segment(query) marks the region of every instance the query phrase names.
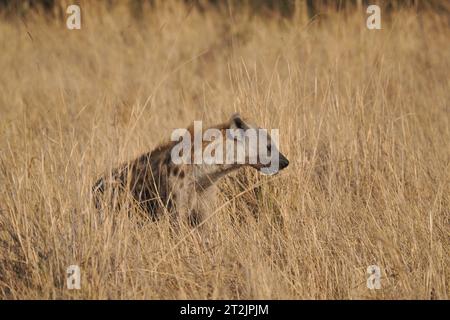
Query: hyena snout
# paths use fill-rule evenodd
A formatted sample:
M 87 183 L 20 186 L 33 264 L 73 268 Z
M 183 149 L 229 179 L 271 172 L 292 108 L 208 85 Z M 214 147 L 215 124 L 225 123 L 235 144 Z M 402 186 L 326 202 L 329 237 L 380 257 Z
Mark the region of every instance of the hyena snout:
M 284 169 L 289 165 L 289 161 L 284 155 L 280 154 L 279 157 L 279 170 L 283 170 Z
M 280 152 L 276 158 L 269 162 L 269 164 L 261 166 L 262 165 L 255 166 L 256 169 L 260 172 L 265 175 L 273 175 L 278 173 L 289 165 L 289 160 L 284 156 Z

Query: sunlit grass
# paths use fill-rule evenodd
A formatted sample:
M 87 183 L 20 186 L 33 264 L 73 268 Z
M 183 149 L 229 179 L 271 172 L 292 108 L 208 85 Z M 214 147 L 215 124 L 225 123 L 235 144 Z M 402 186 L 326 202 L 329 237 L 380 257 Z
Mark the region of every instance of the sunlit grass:
M 282 22 L 255 17 L 251 21 L 237 11 L 224 16 L 213 10 L 203 15 L 178 4 L 165 4 L 135 20 L 120 5 L 109 10 L 88 2 L 83 8 L 81 31 L 67 31 L 64 22 L 29 15 L 26 21 L 0 21 L 0 298 L 33 298 L 135 298 L 140 299 L 193 298 L 354 299 L 358 298 L 449 299 L 450 136 L 449 127 L 450 77 L 450 31 L 446 22 L 433 14 L 400 12 L 383 21 L 383 31 L 366 30 L 364 13 L 334 14 L 309 22 L 298 16 Z M 128 212 L 105 212 L 102 222 L 90 201 L 90 188 L 99 174 L 168 140 L 173 129 L 187 126 L 195 119 L 213 124 L 225 121 L 235 110 L 266 128 L 280 128 L 280 148 L 292 164 L 278 176 L 262 177 L 249 169 L 223 181 L 220 207 L 208 221 L 216 232 L 207 246 L 188 230 L 173 235 L 166 220 L 156 223 L 138 221 Z M 66 268 L 73 263 L 82 267 L 82 290 L 66 289 Z M 366 288 L 367 266 L 375 264 L 382 270 L 382 290 L 372 291 Z

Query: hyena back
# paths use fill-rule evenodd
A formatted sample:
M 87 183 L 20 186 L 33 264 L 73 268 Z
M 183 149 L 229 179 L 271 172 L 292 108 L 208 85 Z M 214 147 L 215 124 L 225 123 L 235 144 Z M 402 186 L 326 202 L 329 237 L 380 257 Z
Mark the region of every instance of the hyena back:
M 180 167 L 171 162 L 170 151 L 174 143 L 169 143 L 158 147 L 153 151 L 146 153 L 131 161 L 107 173 L 98 179 L 93 188 L 95 206 L 100 209 L 105 205 L 114 208 L 120 208 L 127 196 L 131 196 L 131 199 L 154 220 L 158 219 L 164 212 L 171 212 L 175 210 L 175 205 L 179 191 L 175 188 L 180 188 L 185 177 L 185 173 Z

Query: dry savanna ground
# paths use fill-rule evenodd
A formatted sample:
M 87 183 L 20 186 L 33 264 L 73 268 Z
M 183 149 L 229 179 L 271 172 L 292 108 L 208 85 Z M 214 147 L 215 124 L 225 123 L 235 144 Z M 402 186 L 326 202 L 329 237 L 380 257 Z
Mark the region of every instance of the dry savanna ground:
M 121 5 L 107 9 L 96 2 L 86 2 L 82 8 L 82 30 L 68 31 L 63 21 L 31 13 L 22 19 L 11 17 L 0 22 L 0 299 L 164 299 L 168 298 L 379 299 L 449 299 L 450 201 L 450 105 L 450 28 L 446 19 L 430 13 L 404 10 L 382 17 L 382 31 L 365 28 L 365 13 L 330 13 L 308 22 L 301 14 L 287 20 L 259 16 L 249 19 L 244 11 L 198 13 L 177 2 L 160 3 L 158 10 L 144 12 L 138 21 Z M 177 234 L 171 232 L 166 218 L 155 224 L 144 219 L 135 211 L 104 212 L 104 221 L 90 203 L 91 185 L 101 173 L 168 140 L 173 129 L 187 127 L 194 119 L 213 124 L 223 122 L 235 110 L 266 128 L 280 128 L 280 149 L 292 162 L 280 175 L 265 177 L 246 169 L 223 181 L 220 206 L 208 222 L 216 228 L 207 245 L 187 229 Z M 66 289 L 66 267 L 73 264 L 81 267 L 81 290 Z M 372 264 L 381 267 L 381 290 L 370 290 L 366 287 L 367 267 Z

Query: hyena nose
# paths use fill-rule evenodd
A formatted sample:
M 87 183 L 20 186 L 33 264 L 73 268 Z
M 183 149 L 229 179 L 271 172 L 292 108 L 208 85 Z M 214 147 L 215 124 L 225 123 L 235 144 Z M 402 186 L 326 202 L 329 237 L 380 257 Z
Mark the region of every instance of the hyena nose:
M 281 154 L 280 157 L 279 166 L 280 170 L 282 170 L 288 166 L 289 164 L 289 160 L 283 156 Z

